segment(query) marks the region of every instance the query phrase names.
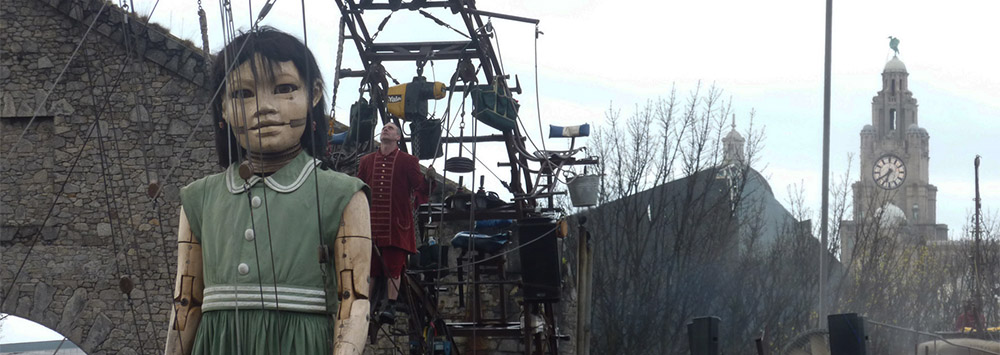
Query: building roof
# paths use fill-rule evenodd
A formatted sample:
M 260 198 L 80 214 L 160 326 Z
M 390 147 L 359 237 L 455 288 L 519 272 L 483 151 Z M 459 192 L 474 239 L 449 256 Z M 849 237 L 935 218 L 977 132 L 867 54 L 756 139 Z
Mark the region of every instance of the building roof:
M 891 60 L 887 62 L 884 68 L 883 73 L 898 72 L 907 73 L 906 67 L 902 61 L 895 55 Z

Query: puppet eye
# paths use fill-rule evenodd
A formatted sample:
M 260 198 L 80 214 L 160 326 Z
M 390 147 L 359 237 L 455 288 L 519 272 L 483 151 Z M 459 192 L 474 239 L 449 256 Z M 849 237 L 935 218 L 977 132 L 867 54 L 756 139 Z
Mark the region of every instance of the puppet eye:
M 246 89 L 242 89 L 231 92 L 231 98 L 234 99 L 242 99 L 255 97 L 253 91 Z
M 274 92 L 276 94 L 286 94 L 298 90 L 298 86 L 297 86 L 293 84 L 280 84 L 275 87 Z

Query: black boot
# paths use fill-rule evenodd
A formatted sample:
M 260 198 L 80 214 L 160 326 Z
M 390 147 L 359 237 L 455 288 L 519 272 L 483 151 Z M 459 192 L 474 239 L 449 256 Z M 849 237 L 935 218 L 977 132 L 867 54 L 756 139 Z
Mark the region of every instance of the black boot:
M 395 323 L 395 317 L 396 319 L 395 310 L 395 300 L 389 300 L 386 305 L 383 309 L 379 314 L 378 322 L 385 324 L 389 324 L 391 325 Z

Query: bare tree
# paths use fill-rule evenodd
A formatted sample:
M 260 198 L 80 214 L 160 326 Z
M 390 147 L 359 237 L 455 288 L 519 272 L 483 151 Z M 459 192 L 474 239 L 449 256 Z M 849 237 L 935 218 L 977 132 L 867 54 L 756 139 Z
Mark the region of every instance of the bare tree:
M 978 268 L 983 291 L 985 312 L 995 323 L 1000 292 L 996 275 L 999 271 L 997 253 L 996 218 L 989 219 L 984 228 L 980 262 L 977 266 L 973 259 L 972 226 L 966 226 L 963 240 L 954 241 L 929 241 L 918 231 L 919 226 L 911 225 L 890 207 L 894 192 L 877 189 L 854 196 L 861 206 L 854 206 L 854 221 L 841 221 L 836 225 L 844 227 L 836 231 L 834 240 L 843 241 L 839 251 L 846 273 L 833 286 L 834 313 L 859 313 L 871 320 L 923 331 L 954 331 L 956 317 L 960 314 L 963 303 L 971 298 L 971 284 Z M 872 327 L 869 331 L 872 351 L 876 353 L 898 353 L 912 350 L 913 345 L 926 339 L 911 333 L 880 327 Z
M 752 350 L 753 339 L 766 329 L 777 337 L 788 337 L 786 329 L 804 327 L 810 316 L 816 275 L 800 266 L 814 259 L 820 245 L 809 234 L 809 228 L 791 217 L 774 219 L 773 203 L 759 196 L 774 197 L 763 177 L 752 168 L 763 141 L 762 132 L 749 128 L 738 158 L 725 157 L 722 144 L 730 130 L 731 105 L 714 86 L 703 93 L 699 87 L 682 101 L 673 90 L 667 98 L 650 101 L 625 117 L 615 107 L 607 110 L 607 124 L 598 128 L 591 141 L 591 150 L 601 158 L 601 206 L 591 211 L 589 225 L 594 237 L 594 287 L 593 318 L 595 337 L 592 345 L 594 353 L 687 354 L 686 324 L 698 316 L 721 316 L 722 345 L 726 353 L 745 353 Z

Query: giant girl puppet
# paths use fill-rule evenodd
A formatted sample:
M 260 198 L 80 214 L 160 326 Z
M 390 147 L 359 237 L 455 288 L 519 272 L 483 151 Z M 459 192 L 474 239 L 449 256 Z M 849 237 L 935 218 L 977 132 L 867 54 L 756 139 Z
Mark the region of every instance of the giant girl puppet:
M 321 74 L 312 54 L 298 39 L 276 30 L 265 28 L 236 37 L 218 54 L 212 77 L 223 88 L 213 103 L 215 137 L 219 163 L 226 171 L 197 180 L 181 190 L 181 208 L 178 237 L 178 268 L 166 350 L 167 354 L 357 354 L 363 351 L 370 306 L 367 298 L 371 248 L 367 187 L 358 179 L 321 168 L 315 157 L 325 149 L 326 130 Z

